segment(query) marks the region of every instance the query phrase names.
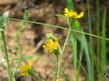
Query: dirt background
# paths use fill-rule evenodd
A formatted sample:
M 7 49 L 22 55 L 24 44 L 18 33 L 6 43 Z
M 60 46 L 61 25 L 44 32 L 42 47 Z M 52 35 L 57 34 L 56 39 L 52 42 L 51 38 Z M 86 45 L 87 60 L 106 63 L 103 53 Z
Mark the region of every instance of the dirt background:
M 49 53 L 45 50 L 42 47 L 43 44 L 45 39 L 45 34 L 47 33 L 51 33 L 59 37 L 59 39 L 62 46 L 63 44 L 67 34 L 67 32 L 68 31 L 59 29 L 46 26 L 29 23 L 26 26 L 25 30 L 22 33 L 20 37 L 20 45 L 22 49 L 22 54 L 26 56 L 33 56 L 33 67 L 45 80 L 46 81 L 53 81 L 55 76 L 54 70 L 55 70 L 56 59 L 54 55 Z M 9 10 L 10 12 L 10 17 L 13 18 L 22 19 L 22 18 L 24 14 L 24 10 L 27 9 L 29 12 L 29 20 L 45 23 L 62 26 L 67 26 L 66 20 L 63 18 L 58 17 L 53 14 L 63 14 L 63 11 L 66 6 L 66 0 L 0 0 L 0 12 L 1 14 L 6 11 Z M 69 76 L 67 77 L 71 80 L 69 81 L 75 81 L 75 70 L 73 69 L 72 61 L 71 62 L 72 56 L 70 47 L 70 43 L 68 43 L 68 47 L 66 49 L 64 56 L 63 55 L 62 69 L 64 73 L 65 74 Z M 17 32 L 19 28 L 21 23 L 20 21 L 16 21 L 10 20 L 8 26 L 6 33 L 6 37 L 8 45 L 9 51 L 10 53 L 14 53 L 10 50 L 13 48 L 16 35 L 16 31 Z M 2 59 L 3 55 L 1 53 L 0 56 L 0 75 L 1 81 L 7 81 L 7 75 L 2 66 Z M 76 6 L 76 7 L 78 10 L 87 11 L 86 6 L 86 2 L 87 1 L 83 0 L 83 2 L 80 0 L 74 0 Z M 109 9 L 108 2 L 109 4 L 109 0 L 105 0 L 105 2 L 102 0 L 100 2 L 101 7 L 102 6 L 106 6 L 107 9 Z M 27 76 L 29 77 L 21 77 L 25 80 L 23 81 L 34 81 L 32 78 L 32 77 Z M 80 81 L 85 81 L 84 71 L 83 70 L 80 79 Z M 109 23 L 108 23 L 107 24 L 107 36 L 109 39 Z M 92 0 L 91 4 L 92 8 L 96 5 L 95 4 Z M 107 51 L 107 59 L 109 56 L 109 51 Z M 108 20 L 108 16 L 109 12 L 107 12 L 107 22 L 108 22 Z M 13 57 L 16 57 L 16 54 L 12 54 Z M 15 81 L 19 81 L 21 80 L 17 78 L 17 80 Z M 108 46 L 109 46 L 108 44 L 107 48 L 108 50 Z M 81 22 L 83 22 L 82 20 Z

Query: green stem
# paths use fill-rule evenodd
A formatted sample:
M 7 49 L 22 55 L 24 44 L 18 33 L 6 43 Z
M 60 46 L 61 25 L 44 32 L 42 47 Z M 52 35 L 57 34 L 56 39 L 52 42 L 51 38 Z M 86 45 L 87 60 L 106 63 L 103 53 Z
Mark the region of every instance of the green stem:
M 8 73 L 8 81 L 12 81 L 11 78 L 11 71 L 9 61 L 9 57 L 7 47 L 5 38 L 4 31 L 1 32 L 4 45 L 3 48 L 4 46 L 4 51 L 6 58 L 7 67 Z
M 100 15 L 99 6 L 99 0 L 96 0 L 96 4 L 97 8 L 96 6 L 97 10 L 97 14 L 96 21 L 97 35 L 100 36 L 100 29 L 99 25 L 100 27 L 99 19 Z M 97 39 L 97 55 L 100 56 L 99 53 L 100 55 L 100 41 L 101 40 Z
M 60 55 L 57 56 L 57 66 L 56 73 L 56 77 L 55 81 L 57 81 L 60 77 L 60 71 L 62 59 L 63 53 L 67 44 L 68 39 L 70 34 L 70 26 L 68 32 L 66 39 L 65 40 L 65 41 L 62 51 L 60 49 Z
M 57 81 L 60 77 L 60 71 L 61 61 L 59 57 L 57 57 L 57 62 L 56 73 L 56 77 L 55 81 Z
M 67 36 L 62 50 L 62 56 L 63 54 L 63 53 L 67 44 L 68 39 L 70 35 L 71 28 L 69 27 Z
M 58 26 L 44 23 L 32 21 L 29 20 L 26 22 L 30 23 L 42 25 L 45 25 L 47 27 L 57 28 L 65 30 L 67 30 L 69 29 L 62 26 Z M 105 38 L 101 36 L 96 35 L 91 33 L 83 32 L 78 30 L 72 29 L 74 30 L 71 29 L 72 32 L 74 32 L 87 35 L 87 36 L 91 36 L 95 38 L 102 39 L 106 39 L 104 40 L 109 41 L 109 38 Z M 12 21 L 21 21 L 22 22 L 24 20 L 20 19 L 8 18 Z

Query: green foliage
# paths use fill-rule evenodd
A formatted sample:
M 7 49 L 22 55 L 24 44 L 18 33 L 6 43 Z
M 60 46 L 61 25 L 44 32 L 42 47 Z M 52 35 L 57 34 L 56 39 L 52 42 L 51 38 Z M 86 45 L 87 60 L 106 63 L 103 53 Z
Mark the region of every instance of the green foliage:
M 4 31 L 6 29 L 8 22 L 9 15 L 9 11 L 5 12 L 1 17 L 0 15 L 0 31 Z

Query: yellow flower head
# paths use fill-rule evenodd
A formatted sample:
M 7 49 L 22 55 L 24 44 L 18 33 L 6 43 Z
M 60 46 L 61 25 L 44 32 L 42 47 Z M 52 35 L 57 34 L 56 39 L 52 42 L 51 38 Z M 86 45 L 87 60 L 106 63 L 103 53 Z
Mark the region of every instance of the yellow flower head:
M 28 72 L 31 70 L 32 66 L 32 61 L 30 60 L 29 59 L 28 63 L 23 64 L 22 68 L 21 66 L 20 69 L 20 74 L 18 75 L 23 76 L 28 76 L 30 74 Z
M 59 48 L 60 44 L 59 46 L 58 38 L 57 38 L 54 40 L 50 38 L 51 39 L 46 40 L 48 41 L 42 46 L 47 49 L 50 53 L 55 51 L 55 50 Z
M 76 19 L 81 18 L 84 16 L 84 12 L 82 12 L 79 14 L 76 12 L 72 10 L 68 10 L 66 7 L 64 10 L 64 15 L 70 18 Z

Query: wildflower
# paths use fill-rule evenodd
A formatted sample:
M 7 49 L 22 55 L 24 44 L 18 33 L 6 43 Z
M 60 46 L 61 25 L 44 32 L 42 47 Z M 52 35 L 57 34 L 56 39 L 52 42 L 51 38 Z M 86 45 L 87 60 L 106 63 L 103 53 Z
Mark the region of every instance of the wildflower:
M 26 62 L 21 68 L 20 66 L 20 74 L 18 75 L 23 76 L 28 76 L 29 74 L 30 69 L 31 71 L 32 65 L 32 61 L 30 59 L 27 64 Z
M 82 12 L 79 14 L 76 12 L 72 10 L 68 10 L 66 7 L 64 10 L 65 15 L 64 13 L 64 15 L 70 18 L 77 19 L 82 18 L 84 16 L 84 12 Z
M 56 39 L 54 40 L 50 38 L 51 39 L 48 39 L 46 44 L 43 45 L 43 47 L 47 49 L 50 53 L 53 52 L 59 48 L 59 45 L 58 38 L 54 38 Z

